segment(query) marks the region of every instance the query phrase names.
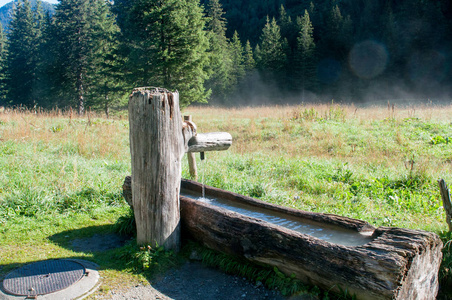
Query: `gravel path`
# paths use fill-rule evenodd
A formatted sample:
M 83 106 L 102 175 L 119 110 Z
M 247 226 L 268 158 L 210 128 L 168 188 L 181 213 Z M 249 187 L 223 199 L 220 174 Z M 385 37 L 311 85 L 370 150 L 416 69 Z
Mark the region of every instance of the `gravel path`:
M 154 280 L 151 285 L 145 286 L 141 284 L 131 288 L 110 290 L 106 295 L 92 297 L 95 299 L 111 299 L 115 300 L 136 299 L 156 299 L 167 300 L 171 299 L 184 300 L 228 300 L 235 299 L 258 300 L 264 299 L 285 300 L 290 299 L 283 296 L 277 291 L 271 291 L 260 285 L 254 285 L 245 279 L 235 276 L 224 274 L 223 272 L 204 266 L 199 262 L 194 262 L 190 261 L 179 268 L 173 269 L 162 275 Z M 289 300 L 303 300 L 314 299 L 309 296 L 303 295 L 293 297 Z
M 87 299 L 107 299 L 118 300 L 129 299 L 151 300 L 156 299 L 167 300 L 171 299 L 180 300 L 232 300 L 236 299 L 257 300 L 263 300 L 267 299 L 276 300 L 315 300 L 311 296 L 301 295 L 289 298 L 283 296 L 277 291 L 267 289 L 261 284 L 255 285 L 243 278 L 226 274 L 219 270 L 202 265 L 202 263 L 196 260 L 191 260 L 178 268 L 172 269 L 158 276 L 148 285 L 139 284 L 135 286 L 113 287 L 106 293 L 93 292 Z M 88 238 L 78 239 L 72 240 L 70 244 L 72 250 L 85 252 L 100 252 L 121 246 L 126 242 L 125 239 L 115 234 L 96 234 Z

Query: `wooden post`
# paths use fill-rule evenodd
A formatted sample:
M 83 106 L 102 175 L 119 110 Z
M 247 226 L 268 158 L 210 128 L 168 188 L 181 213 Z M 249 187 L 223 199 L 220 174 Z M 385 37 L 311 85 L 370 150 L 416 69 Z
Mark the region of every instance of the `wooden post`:
M 130 97 L 129 102 L 130 143 L 132 167 L 132 199 L 137 229 L 137 243 L 163 247 L 168 250 L 178 251 L 180 247 L 180 218 L 179 195 L 181 176 L 181 160 L 184 153 L 184 139 L 182 133 L 182 120 L 179 107 L 179 94 L 159 88 L 140 88 L 134 90 Z
M 197 180 L 198 176 L 197 171 L 197 167 L 196 163 L 195 154 L 191 152 L 188 152 L 187 155 L 188 163 L 189 167 L 189 171 L 190 175 L 193 180 Z M 192 122 L 192 116 L 190 115 L 186 116 L 184 116 L 184 121 L 188 121 Z
M 448 188 L 444 180 L 445 179 L 439 179 L 438 182 L 440 189 L 443 205 L 446 215 L 446 221 L 448 225 L 449 229 L 449 232 L 452 232 L 452 207 L 449 189 Z

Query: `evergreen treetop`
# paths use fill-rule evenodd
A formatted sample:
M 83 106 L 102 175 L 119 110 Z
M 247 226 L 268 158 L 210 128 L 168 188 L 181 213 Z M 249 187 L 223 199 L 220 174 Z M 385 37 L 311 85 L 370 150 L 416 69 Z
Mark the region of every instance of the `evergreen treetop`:
M 5 52 L 6 37 L 5 37 L 2 25 L 1 26 L 1 22 L 0 25 L 0 60 L 2 59 Z
M 286 55 L 284 51 L 284 43 L 280 32 L 280 28 L 277 24 L 274 17 L 271 22 L 267 16 L 267 21 L 264 28 L 263 27 L 262 34 L 260 40 L 260 46 L 259 59 L 258 63 L 266 70 L 273 71 L 278 71 L 282 70 L 285 65 L 286 59 Z
M 131 75 L 129 80 L 133 86 L 158 86 L 180 91 L 181 106 L 187 105 L 192 102 L 204 102 L 208 95 L 204 87 L 204 82 L 208 76 L 206 71 L 208 42 L 205 30 L 205 20 L 202 9 L 197 0 L 169 0 L 165 1 L 145 0 L 132 1 L 126 0 L 119 0 L 114 2 L 114 9 L 118 16 L 118 23 L 122 32 L 121 40 L 123 53 L 127 58 L 125 68 Z
M 231 51 L 232 63 L 232 76 L 234 79 L 233 85 L 235 86 L 238 82 L 239 80 L 243 78 L 245 74 L 245 70 L 243 52 L 244 50 L 237 32 L 234 32 L 233 38 L 232 38 L 230 46 Z
M 39 49 L 41 41 L 42 22 L 38 21 L 42 17 L 39 4 L 33 12 L 29 0 L 23 0 L 17 4 L 13 12 L 13 17 L 10 24 L 10 29 L 8 34 L 7 45 L 8 54 L 5 67 L 6 79 L 6 83 L 8 87 L 7 100 L 12 105 L 24 105 L 31 108 L 38 103 L 37 94 L 39 59 Z
M 250 43 L 249 40 L 246 41 L 244 52 L 244 67 L 246 72 L 249 72 L 253 70 L 256 66 L 252 48 Z
M 209 40 L 209 47 L 208 51 L 209 55 L 209 64 L 208 68 L 209 74 L 209 78 L 206 82 L 206 87 L 212 91 L 211 95 L 212 99 L 224 102 L 232 85 L 234 85 L 236 81 L 233 72 L 234 64 L 232 54 L 233 48 L 229 46 L 229 41 L 226 35 L 226 21 L 224 17 L 224 12 L 221 5 L 218 0 L 209 0 L 206 7 L 207 21 L 206 27 Z
M 6 92 L 4 82 L 5 77 L 4 76 L 5 72 L 4 71 L 5 55 L 6 57 L 5 41 L 6 41 L 1 23 L 0 24 L 0 104 L 1 106 L 5 105 L 5 100 Z
M 79 114 L 83 114 L 87 103 L 89 103 L 90 97 L 86 98 L 91 93 L 94 88 L 99 85 L 105 85 L 101 75 L 105 60 L 111 49 L 112 41 L 117 30 L 114 24 L 114 18 L 110 12 L 106 2 L 102 0 L 61 0 L 56 10 L 54 18 L 55 49 L 54 53 L 58 56 L 55 63 L 58 67 L 58 71 L 54 75 L 56 81 L 60 82 L 58 89 L 59 94 L 72 100 L 68 104 L 77 106 Z
M 313 36 L 313 28 L 308 11 L 306 9 L 303 17 L 298 20 L 299 24 L 300 30 L 297 40 L 297 47 L 295 63 L 296 63 L 295 76 L 298 81 L 297 86 L 304 92 L 306 89 L 311 90 L 315 89 L 317 80 L 316 79 L 316 73 L 315 44 Z

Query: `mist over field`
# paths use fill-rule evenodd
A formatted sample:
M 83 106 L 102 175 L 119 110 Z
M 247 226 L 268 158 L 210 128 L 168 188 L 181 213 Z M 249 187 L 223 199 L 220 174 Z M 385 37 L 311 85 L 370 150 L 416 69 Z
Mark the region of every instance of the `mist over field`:
M 392 81 L 385 80 L 369 82 L 357 92 L 357 87 L 353 85 L 348 85 L 340 87 L 334 91 L 311 91 L 307 90 L 297 91 L 285 91 L 281 90 L 276 81 L 271 82 L 263 81 L 258 72 L 255 72 L 244 79 L 235 91 L 227 100 L 222 100 L 213 99 L 206 105 L 212 105 L 228 107 L 258 106 L 269 105 L 325 104 L 332 103 L 353 104 L 360 107 L 367 106 L 380 106 L 395 105 L 403 107 L 414 106 L 450 105 L 452 101 L 449 91 L 449 87 L 438 85 L 436 90 L 430 93 L 417 93 L 408 87 L 402 82 L 396 79 Z

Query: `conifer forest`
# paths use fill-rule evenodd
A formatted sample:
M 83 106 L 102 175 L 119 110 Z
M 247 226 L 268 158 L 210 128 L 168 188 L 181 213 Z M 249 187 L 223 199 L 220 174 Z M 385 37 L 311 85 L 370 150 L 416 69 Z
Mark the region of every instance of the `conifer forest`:
M 127 97 L 133 87 L 156 86 L 179 91 L 183 107 L 193 103 L 211 103 L 217 105 L 257 105 L 331 101 L 363 104 L 396 99 L 422 102 L 433 101 L 450 101 L 452 90 L 451 70 L 452 60 L 452 2 L 448 0 L 379 0 L 260 0 L 114 0 L 61 0 L 52 12 L 45 11 L 39 0 L 33 5 L 27 0 L 17 0 L 7 29 L 0 26 L 0 106 L 35 108 L 72 108 L 82 114 L 89 108 L 106 111 L 123 106 L 127 101 Z

